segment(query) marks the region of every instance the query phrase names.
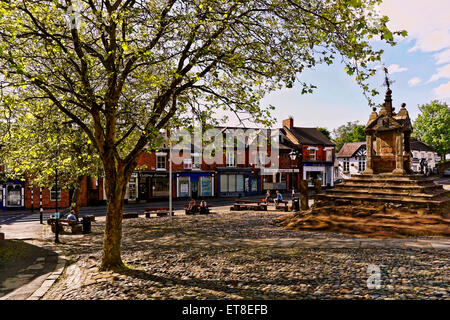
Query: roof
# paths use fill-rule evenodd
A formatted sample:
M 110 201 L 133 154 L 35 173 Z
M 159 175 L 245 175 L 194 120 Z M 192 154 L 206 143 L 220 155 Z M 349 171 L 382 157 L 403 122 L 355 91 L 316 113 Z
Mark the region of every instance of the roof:
M 361 146 L 364 146 L 365 148 L 366 142 L 352 142 L 350 143 L 345 143 L 340 150 L 336 155 L 336 157 L 352 157 L 358 150 Z
M 292 130 L 284 126 L 283 130 L 289 130 L 301 144 L 312 145 L 318 145 L 335 146 L 335 144 L 330 141 L 325 135 L 316 128 L 293 127 Z
M 434 152 L 436 151 L 431 147 L 420 141 L 414 138 L 411 138 L 410 142 L 411 144 L 411 150 L 423 151 L 427 151 Z
M 341 149 L 336 155 L 337 158 L 342 158 L 353 157 L 356 152 L 358 151 L 361 146 L 366 146 L 366 142 L 352 142 L 350 143 L 345 143 L 342 147 Z M 411 150 L 414 151 L 426 151 L 435 152 L 435 150 L 424 143 L 414 138 L 410 138 L 411 146 Z M 375 144 L 373 144 L 374 149 L 375 151 Z

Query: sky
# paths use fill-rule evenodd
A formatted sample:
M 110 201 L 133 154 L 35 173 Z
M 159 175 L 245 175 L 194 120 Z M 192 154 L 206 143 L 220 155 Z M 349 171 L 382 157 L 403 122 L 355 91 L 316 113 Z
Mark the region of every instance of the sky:
M 447 102 L 450 106 L 450 0 L 384 0 L 380 8 L 381 15 L 387 15 L 390 19 L 388 26 L 391 30 L 408 30 L 408 36 L 400 40 L 396 46 L 392 47 L 379 41 L 373 43 L 374 47 L 384 49 L 383 61 L 388 68 L 391 79 L 396 82 L 391 85 L 394 108 L 398 111 L 403 101 L 413 121 L 419 113 L 418 106 L 430 102 L 435 99 Z M 362 90 L 344 70 L 344 65 L 337 61 L 332 66 L 322 65 L 302 73 L 299 77 L 302 81 L 314 84 L 318 87 L 312 94 L 301 95 L 299 86 L 295 86 L 291 89 L 283 89 L 267 95 L 261 102 L 262 106 L 272 105 L 276 107 L 273 115 L 277 120 L 277 127 L 281 126 L 282 120 L 294 116 L 294 125 L 300 127 L 325 127 L 331 131 L 349 121 L 358 121 L 362 124 L 367 123 L 371 110 L 366 99 L 362 94 Z M 382 86 L 384 79 L 384 73 L 379 69 L 370 83 L 381 93 L 373 99 L 376 104 L 381 104 L 384 100 L 384 95 L 386 88 Z

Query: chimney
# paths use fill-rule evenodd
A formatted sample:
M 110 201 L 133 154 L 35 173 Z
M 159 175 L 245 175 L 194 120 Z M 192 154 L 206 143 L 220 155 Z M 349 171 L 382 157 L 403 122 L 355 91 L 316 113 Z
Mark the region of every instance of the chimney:
M 293 129 L 294 125 L 294 121 L 293 117 L 289 117 L 288 119 L 282 121 L 283 128 L 284 127 L 288 127 L 289 129 Z

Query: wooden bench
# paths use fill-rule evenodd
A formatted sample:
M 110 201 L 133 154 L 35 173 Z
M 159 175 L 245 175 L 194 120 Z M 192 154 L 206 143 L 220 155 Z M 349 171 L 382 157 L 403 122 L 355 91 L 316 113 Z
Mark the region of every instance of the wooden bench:
M 200 209 L 200 205 L 198 204 L 192 207 L 196 209 L 194 211 L 190 210 L 188 210 L 189 206 L 189 204 L 185 204 L 184 207 L 186 216 L 187 215 L 191 215 L 197 213 L 201 213 Z M 206 205 L 206 214 L 210 214 L 210 206 L 208 205 Z
M 263 203 L 260 202 L 262 201 L 254 200 L 235 200 L 235 202 L 231 208 L 229 209 L 239 211 L 242 209 L 251 210 L 251 209 L 256 210 L 263 210 L 263 211 L 267 210 L 267 204 Z
M 136 212 L 126 212 L 128 213 L 123 213 L 123 219 L 139 218 L 138 217 L 138 213 Z
M 77 221 L 65 219 L 58 219 L 58 225 L 60 229 L 59 230 L 63 233 L 66 229 L 70 229 L 71 233 L 73 234 L 82 232 L 82 224 L 78 223 Z M 55 232 L 55 218 L 51 218 L 47 220 L 47 224 L 51 226 L 51 229 L 54 234 Z
M 276 209 L 279 210 L 288 211 L 288 201 L 286 200 L 282 200 L 277 203 L 279 204 L 276 204 Z
M 150 218 L 152 213 L 159 217 L 166 216 L 169 214 L 169 208 L 145 208 L 144 211 L 146 218 Z

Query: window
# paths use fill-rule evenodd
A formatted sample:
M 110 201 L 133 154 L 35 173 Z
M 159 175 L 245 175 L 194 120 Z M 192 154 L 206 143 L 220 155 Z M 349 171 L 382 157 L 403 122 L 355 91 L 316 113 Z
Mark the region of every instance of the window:
M 188 177 L 180 177 L 179 176 L 178 181 L 179 197 L 188 197 L 190 194 L 189 186 L 190 184 L 190 178 Z
M 51 190 L 50 197 L 50 201 L 56 201 L 56 193 L 58 197 L 58 201 L 61 201 L 61 190 L 62 189 L 58 188 L 58 192 L 56 192 L 56 188 L 54 186 Z
M 203 196 L 211 196 L 212 194 L 212 178 L 210 177 L 202 177 L 200 178 L 201 194 Z
M 316 160 L 316 156 L 317 148 L 315 147 L 308 147 L 307 149 L 309 152 L 309 160 Z
M 166 156 L 157 156 L 156 159 L 156 168 L 159 169 L 166 169 Z
M 228 174 L 224 174 L 220 176 L 220 182 L 221 192 L 243 192 L 244 190 L 244 176 L 242 175 Z
M 156 177 L 152 178 L 152 184 L 153 196 L 168 196 L 169 194 L 169 179 L 164 177 Z
M 136 182 L 137 178 L 135 177 L 131 177 L 128 184 L 128 200 L 135 200 L 137 197 L 137 186 L 136 188 L 137 180 Z
M 201 167 L 201 159 L 200 155 L 199 155 L 196 154 L 191 157 L 192 165 L 192 169 L 200 169 Z
M 349 172 L 349 160 L 348 158 L 344 158 L 343 163 L 343 172 Z
M 361 172 L 365 171 L 366 167 L 366 164 L 365 157 L 359 157 L 358 160 L 358 171 Z
M 186 169 L 192 169 L 192 159 L 183 159 L 183 168 Z
M 327 162 L 331 162 L 333 160 L 332 157 L 332 150 L 328 149 L 327 151 L 326 149 L 326 160 Z
M 236 160 L 235 151 L 228 152 L 227 150 L 226 155 L 227 163 L 227 167 L 232 167 L 236 166 Z

